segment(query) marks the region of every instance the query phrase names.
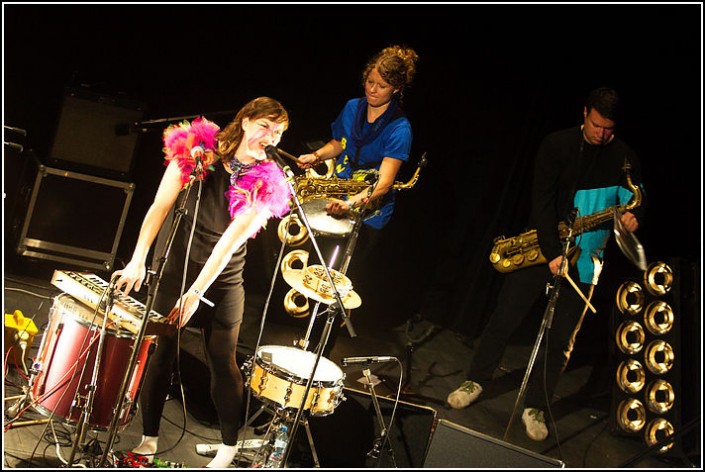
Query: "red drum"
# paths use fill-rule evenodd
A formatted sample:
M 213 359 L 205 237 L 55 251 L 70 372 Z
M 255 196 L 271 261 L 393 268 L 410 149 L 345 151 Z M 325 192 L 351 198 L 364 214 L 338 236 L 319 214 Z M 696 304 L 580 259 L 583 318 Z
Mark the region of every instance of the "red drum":
M 88 388 L 92 380 L 103 320 L 100 314 L 94 318 L 94 310 L 66 294 L 55 297 L 49 316 L 49 325 L 44 333 L 34 367 L 37 371 L 32 378 L 31 395 L 37 409 L 48 415 L 52 413 L 70 423 L 77 423 L 87 406 Z M 109 322 L 106 331 L 96 381 L 96 386 L 92 410 L 86 422 L 96 430 L 107 430 L 111 424 L 123 380 L 127 371 L 136 336 L 126 329 Z M 122 430 L 134 416 L 142 378 L 152 351 L 156 344 L 156 336 L 145 336 L 139 348 L 134 371 L 129 381 L 118 424 Z

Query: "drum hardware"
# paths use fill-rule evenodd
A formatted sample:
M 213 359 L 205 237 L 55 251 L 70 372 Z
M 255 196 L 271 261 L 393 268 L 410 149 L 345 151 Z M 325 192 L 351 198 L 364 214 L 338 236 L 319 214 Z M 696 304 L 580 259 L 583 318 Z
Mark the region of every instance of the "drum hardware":
M 260 349 L 258 341 L 255 353 L 256 357 L 251 365 L 252 372 L 248 384 L 252 386 L 251 393 L 254 388 L 259 388 L 256 394 L 266 397 L 275 396 L 275 403 L 283 407 L 277 409 L 288 418 L 296 408 L 289 435 L 289 441 L 283 455 L 282 467 L 286 466 L 290 453 L 292 444 L 295 440 L 299 425 L 303 424 L 308 428 L 304 413 L 307 409 L 314 411 L 325 410 L 325 406 L 335 403 L 339 396 L 333 394 L 327 385 L 317 384 L 316 389 L 325 388 L 324 393 L 328 394 L 327 400 L 318 389 L 313 392 L 319 395 L 314 395 L 311 391 L 317 373 L 320 381 L 319 366 L 323 351 L 323 347 L 327 343 L 331 327 L 336 314 L 339 312 L 351 337 L 357 336 L 345 312 L 345 306 L 330 270 L 325 264 L 317 268 L 320 272 L 315 280 L 317 288 L 325 283 L 330 291 L 327 302 L 333 305 L 328 310 L 329 314 L 316 352 L 303 354 L 313 356 L 313 364 L 305 381 L 305 387 L 300 388 L 304 378 L 291 374 L 290 369 L 285 379 L 279 378 L 277 374 L 282 371 L 281 366 L 290 367 L 288 356 L 282 356 L 277 349 L 266 346 Z M 265 150 L 266 156 L 278 164 L 284 173 L 291 192 L 292 198 L 301 220 L 311 236 L 311 241 L 320 262 L 324 260 L 316 238 L 313 234 L 310 223 L 304 211 L 296 191 L 293 171 L 284 163 L 275 146 L 266 146 Z M 351 291 L 347 295 L 359 306 L 359 297 Z M 301 401 L 294 407 L 299 396 Z M 262 319 L 264 324 L 265 315 Z

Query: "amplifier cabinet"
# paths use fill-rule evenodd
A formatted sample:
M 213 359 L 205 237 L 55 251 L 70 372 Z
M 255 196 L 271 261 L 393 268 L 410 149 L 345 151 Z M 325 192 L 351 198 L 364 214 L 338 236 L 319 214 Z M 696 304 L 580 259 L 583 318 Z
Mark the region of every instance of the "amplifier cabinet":
M 39 165 L 19 240 L 17 250 L 20 255 L 72 264 L 82 269 L 112 270 L 119 243 L 134 190 L 134 184 Z

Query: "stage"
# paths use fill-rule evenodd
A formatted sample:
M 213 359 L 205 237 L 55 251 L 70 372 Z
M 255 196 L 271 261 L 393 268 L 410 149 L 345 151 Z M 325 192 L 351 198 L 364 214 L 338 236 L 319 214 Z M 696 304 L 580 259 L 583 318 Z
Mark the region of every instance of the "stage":
M 681 441 L 669 452 L 660 454 L 649 452 L 640 437 L 617 433 L 610 418 L 610 381 L 600 377 L 600 368 L 578 356 L 563 375 L 557 390 L 548 440 L 536 443 L 525 436 L 519 413 L 510 430 L 506 431 L 533 343 L 528 334 L 509 346 L 495 380 L 487 385 L 478 402 L 463 410 L 450 409 L 444 398 L 464 380 L 463 372 L 472 350 L 471 342 L 457 334 L 413 315 L 402 325 L 386 328 L 366 318 L 363 307 L 350 317 L 357 335 L 354 339 L 342 330 L 329 358 L 321 360 L 331 368 L 331 381 L 340 376 L 340 388 L 332 387 L 340 398 L 314 415 L 299 415 L 309 421 L 310 440 L 305 427 L 299 427 L 290 449 L 286 467 L 309 468 L 318 464 L 324 468 L 479 468 L 565 467 L 570 468 L 674 468 L 699 466 L 699 453 L 687 452 Z M 50 422 L 47 408 L 18 405 L 15 397 L 30 388 L 21 365 L 6 365 L 5 398 L 4 466 L 11 468 L 63 468 L 73 451 L 76 461 L 91 468 L 103 460 L 111 416 L 104 399 L 97 396 L 93 409 L 98 411 L 83 443 L 75 444 L 75 422 L 68 408 L 60 409 Z M 217 422 L 208 394 L 208 373 L 198 332 L 188 329 L 183 332 L 180 362 L 183 391 L 175 382 L 164 412 L 157 459 L 164 467 L 203 467 L 211 459 L 197 453 L 197 448 L 220 443 Z M 4 295 L 6 314 L 19 310 L 36 324 L 39 331 L 27 351 L 27 366 L 37 354 L 50 310 L 59 291 L 43 273 L 36 277 L 6 274 Z M 276 351 L 289 349 L 304 336 L 308 320 L 266 321 L 260 333 L 264 295 L 250 294 L 238 352 L 239 361 L 251 363 L 257 340 Z M 119 421 L 120 430 L 113 438 L 111 453 L 104 456 L 107 465 L 137 467 L 127 459 L 127 452 L 139 443 L 142 434 L 139 410 L 131 418 Z M 265 394 L 250 397 L 250 408 L 242 413 L 251 425 L 242 429 L 241 440 L 262 440 L 275 398 L 265 390 Z M 373 380 L 374 392 L 387 428 L 393 411 L 395 417 L 388 434 L 389 449 L 370 455 L 381 428 L 367 379 Z M 343 359 L 352 356 L 382 357 L 383 362 L 343 366 Z M 249 467 L 248 458 L 258 451 L 244 448 L 239 466 Z M 21 418 L 9 423 L 8 410 L 22 410 Z M 119 372 L 111 372 L 110 382 L 118 382 Z M 58 368 L 44 362 L 45 371 Z M 67 316 L 65 326 L 74 323 Z M 685 435 L 686 443 L 694 437 Z

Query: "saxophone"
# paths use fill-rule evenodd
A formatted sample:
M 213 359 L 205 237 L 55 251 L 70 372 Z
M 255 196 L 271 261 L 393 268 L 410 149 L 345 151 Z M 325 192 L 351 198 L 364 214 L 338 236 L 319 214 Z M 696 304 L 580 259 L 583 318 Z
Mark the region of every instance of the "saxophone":
M 538 243 L 537 230 L 533 229 L 511 238 L 500 236 L 495 239 L 489 258 L 495 269 L 500 272 L 507 273 L 535 265 L 544 264 L 548 262 L 542 253 Z M 570 235 L 575 236 L 597 227 L 613 218 L 615 209 L 622 214 L 641 205 L 642 199 L 642 192 L 638 185 L 633 184 L 629 171 L 631 167 L 626 161 L 623 169 L 625 170 L 627 185 L 634 195 L 627 204 L 610 207 L 592 214 L 576 218 L 571 228 L 564 222 L 560 222 L 558 226 L 559 238 L 564 239 Z
M 307 172 L 305 176 L 295 177 L 296 192 L 301 203 L 321 199 L 340 198 L 346 195 L 360 192 L 369 187 L 370 183 L 363 180 L 345 179 L 334 177 L 317 177 L 313 174 Z M 295 247 L 303 245 L 309 238 L 308 232 L 299 220 L 295 213 L 282 218 L 278 228 L 278 236 L 281 241 Z M 421 169 L 426 166 L 427 162 L 426 152 L 420 159 L 415 172 L 407 182 L 393 182 L 392 190 L 404 190 L 413 188 L 418 181 Z M 371 204 L 368 209 L 375 210 Z
M 302 203 L 313 200 L 320 199 L 340 198 L 346 195 L 358 193 L 369 187 L 371 184 L 364 180 L 346 179 L 341 179 L 336 177 L 324 178 L 311 177 L 307 176 L 305 177 L 295 177 L 297 195 Z M 403 190 L 413 188 L 418 181 L 421 168 L 425 167 L 427 162 L 426 153 L 424 153 L 421 158 L 415 172 L 407 182 L 393 182 L 392 190 Z

